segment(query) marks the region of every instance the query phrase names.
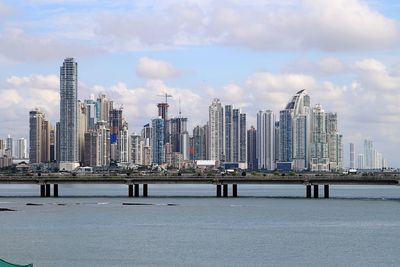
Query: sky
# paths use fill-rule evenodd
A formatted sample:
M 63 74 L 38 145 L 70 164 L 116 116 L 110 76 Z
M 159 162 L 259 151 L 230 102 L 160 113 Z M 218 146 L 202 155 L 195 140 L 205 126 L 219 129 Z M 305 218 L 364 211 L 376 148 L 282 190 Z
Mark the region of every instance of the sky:
M 205 124 L 208 118 L 208 108 L 213 98 L 220 98 L 223 104 L 231 104 L 248 114 L 248 127 L 255 125 L 257 111 L 270 109 L 278 113 L 298 90 L 307 89 L 312 105 L 321 104 L 325 111 L 338 113 L 339 129 L 344 139 L 345 159 L 348 159 L 349 142 L 356 143 L 356 154 L 363 153 L 362 140 L 373 139 L 375 148 L 388 160 L 390 166 L 400 167 L 400 30 L 400 2 L 393 0 L 331 0 L 254 0 L 250 1 L 228 0 L 211 1 L 147 0 L 126 1 L 86 0 L 0 0 L 0 115 L 0 139 L 10 135 L 15 138 L 29 138 L 29 110 L 41 108 L 52 123 L 59 121 L 59 69 L 65 57 L 75 57 L 78 63 L 79 98 L 83 100 L 104 92 L 118 106 L 122 106 L 131 132 L 139 132 L 143 125 L 158 115 L 156 104 L 163 99 L 158 95 L 166 93 L 174 96 L 169 100 L 171 116 L 177 116 L 181 106 L 182 116 L 189 117 L 189 127 Z

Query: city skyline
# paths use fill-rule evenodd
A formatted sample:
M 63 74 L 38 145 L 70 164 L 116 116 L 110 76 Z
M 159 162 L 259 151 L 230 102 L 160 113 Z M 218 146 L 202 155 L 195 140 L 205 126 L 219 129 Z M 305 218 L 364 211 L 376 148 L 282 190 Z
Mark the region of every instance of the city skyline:
M 159 94 L 167 93 L 174 96 L 169 99 L 171 116 L 178 117 L 180 105 L 184 117 L 189 117 L 188 128 L 205 123 L 208 118 L 207 109 L 212 98 L 219 97 L 223 105 L 231 104 L 247 114 L 247 126 L 256 125 L 257 111 L 270 109 L 277 115 L 295 91 L 306 88 L 312 96 L 313 105 L 320 103 L 325 109 L 337 112 L 344 145 L 345 162 L 348 162 L 349 143 L 355 143 L 356 156 L 363 152 L 363 139 L 373 139 L 375 147 L 388 159 L 391 166 L 400 167 L 400 161 L 397 151 L 400 146 L 400 130 L 399 89 L 400 83 L 398 37 L 399 6 L 393 1 L 378 3 L 372 1 L 318 2 L 312 6 L 308 2 L 297 1 L 281 4 L 273 1 L 266 4 L 254 3 L 246 5 L 227 1 L 224 7 L 192 2 L 186 5 L 166 3 L 151 10 L 147 3 L 111 5 L 106 7 L 120 15 L 123 21 L 133 23 L 122 8 L 132 13 L 143 12 L 137 22 L 147 21 L 148 26 L 159 32 L 163 25 L 154 24 L 149 18 L 160 14 L 165 23 L 173 23 L 168 19 L 174 17 L 181 22 L 186 22 L 188 29 L 183 29 L 180 35 L 173 31 L 149 39 L 144 32 L 126 32 L 110 13 L 103 25 L 96 18 L 96 11 L 92 2 L 68 3 L 64 10 L 55 12 L 60 18 L 50 17 L 45 13 L 58 9 L 62 3 L 51 4 L 45 1 L 36 1 L 36 7 L 29 11 L 33 4 L 21 2 L 1 1 L 0 5 L 2 41 L 0 48 L 0 97 L 8 100 L 0 105 L 0 111 L 9 115 L 0 121 L 0 137 L 5 138 L 9 133 L 15 138 L 28 138 L 27 113 L 36 107 L 41 108 L 52 123 L 58 122 L 59 80 L 57 71 L 61 60 L 70 55 L 75 56 L 79 64 L 79 99 L 90 99 L 91 94 L 103 93 L 125 107 L 124 112 L 131 132 L 139 132 L 144 124 L 148 123 L 157 111 L 156 103 L 160 102 Z M 308 11 L 313 19 L 310 23 L 321 25 L 314 33 L 291 34 L 296 28 L 292 25 L 279 37 L 277 32 L 271 30 L 271 20 L 263 21 L 258 18 L 269 14 L 279 8 L 291 16 L 296 16 L 295 6 Z M 85 27 L 76 21 L 69 32 L 60 29 L 65 23 L 69 23 L 82 12 L 88 12 L 87 18 L 99 26 L 98 31 Z M 266 31 L 244 34 L 234 31 L 233 25 L 254 25 L 266 23 Z M 334 16 L 338 30 L 329 28 L 319 13 Z M 207 18 L 218 25 L 214 33 L 202 21 Z M 285 20 L 279 11 L 275 26 L 280 30 Z M 327 36 L 322 33 L 324 29 L 343 33 L 341 38 L 334 34 Z M 110 25 L 114 25 L 120 35 L 105 32 Z M 192 39 L 187 37 L 198 21 L 201 28 L 195 31 Z M 243 14 L 259 9 L 252 21 Z M 39 21 L 30 29 L 25 24 L 38 17 Z M 223 15 L 224 21 L 216 21 L 212 11 Z M 229 20 L 229 12 L 237 15 L 237 23 Z M 306 19 L 301 19 L 300 26 L 307 30 Z M 350 27 L 357 21 L 361 21 L 358 27 Z M 221 40 L 222 32 L 226 32 L 226 40 Z M 79 34 L 74 34 L 77 28 L 84 30 Z M 294 43 L 292 47 L 282 46 L 286 43 Z M 94 38 L 92 43 L 87 42 L 89 36 Z M 63 43 L 65 39 L 69 40 L 68 47 Z M 238 14 L 239 8 L 243 8 L 244 13 Z M 12 42 L 24 44 L 23 48 Z M 110 43 L 106 42 L 105 37 L 110 37 Z M 266 35 L 269 29 L 272 35 Z

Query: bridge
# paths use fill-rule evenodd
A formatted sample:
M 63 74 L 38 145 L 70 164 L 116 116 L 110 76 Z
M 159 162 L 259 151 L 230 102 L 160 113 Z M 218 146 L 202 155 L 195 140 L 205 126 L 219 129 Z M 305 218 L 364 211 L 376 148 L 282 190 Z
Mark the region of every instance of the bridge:
M 216 189 L 216 197 L 229 197 L 229 185 L 232 189 L 231 197 L 238 197 L 238 186 L 243 184 L 264 185 L 272 184 L 293 185 L 305 185 L 305 198 L 319 198 L 319 186 L 324 186 L 324 198 L 329 198 L 329 185 L 400 185 L 400 174 L 351 175 L 323 174 L 312 174 L 289 176 L 280 176 L 271 174 L 259 175 L 235 176 L 183 176 L 161 175 L 132 176 L 128 175 L 84 175 L 80 176 L 74 175 L 55 175 L 53 174 L 32 176 L 16 175 L 0 176 L 0 184 L 27 184 L 38 185 L 40 188 L 40 197 L 51 197 L 51 186 L 53 186 L 53 197 L 59 197 L 59 192 L 58 188 L 60 184 L 116 184 L 127 185 L 128 189 L 128 197 L 140 197 L 140 185 L 142 188 L 142 197 L 148 197 L 149 185 L 156 184 L 206 184 L 215 185 Z

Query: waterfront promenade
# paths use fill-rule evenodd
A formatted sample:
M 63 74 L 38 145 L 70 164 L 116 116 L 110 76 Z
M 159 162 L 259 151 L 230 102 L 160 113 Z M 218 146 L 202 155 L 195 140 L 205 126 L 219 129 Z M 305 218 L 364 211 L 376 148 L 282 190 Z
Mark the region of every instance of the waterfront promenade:
M 290 175 L 283 176 L 270 174 L 262 175 L 230 176 L 190 176 L 152 175 L 136 176 L 123 174 L 115 175 L 58 175 L 52 174 L 48 175 L 38 175 L 32 176 L 16 175 L 0 176 L 0 184 L 31 184 L 40 186 L 40 197 L 59 196 L 58 186 L 62 184 L 118 184 L 127 185 L 129 197 L 149 196 L 149 185 L 156 184 L 206 184 L 215 185 L 216 189 L 216 197 L 238 197 L 238 189 L 240 185 L 247 184 L 254 184 L 265 185 L 272 184 L 301 185 L 305 185 L 305 197 L 310 198 L 319 198 L 319 186 L 324 186 L 324 198 L 329 198 L 329 185 L 400 185 L 400 174 L 381 174 L 359 175 L 319 174 L 309 174 L 289 176 Z M 231 195 L 229 192 L 229 187 L 231 187 Z

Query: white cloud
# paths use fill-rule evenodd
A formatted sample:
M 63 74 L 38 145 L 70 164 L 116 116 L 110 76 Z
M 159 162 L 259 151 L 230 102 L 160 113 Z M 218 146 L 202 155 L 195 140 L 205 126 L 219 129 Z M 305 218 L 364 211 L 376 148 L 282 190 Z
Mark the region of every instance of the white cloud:
M 140 57 L 138 64 L 136 68 L 136 73 L 141 77 L 149 79 L 158 79 L 162 80 L 174 77 L 178 74 L 178 72 L 172 65 L 165 61 L 153 59 L 146 57 L 142 57 L 141 59 Z
M 58 39 L 51 35 L 43 34 L 33 34 L 25 32 L 22 28 L 6 27 L 0 31 L 0 56 L 6 59 L 23 62 L 33 60 L 38 61 L 63 58 L 67 55 L 76 56 L 85 55 L 85 56 L 97 54 L 102 50 L 98 47 L 95 47 L 80 43 L 76 41 Z
M 237 46 L 260 50 L 304 50 L 347 51 L 391 48 L 399 44 L 399 32 L 395 21 L 374 10 L 363 1 L 355 0 L 346 0 L 326 1 L 322 0 L 284 1 L 236 1 L 232 0 L 216 1 L 195 1 L 183 2 L 175 0 L 171 1 L 157 1 L 150 3 L 146 1 L 137 1 L 134 6 L 127 3 L 113 3 L 100 7 L 86 3 L 71 3 L 78 8 L 56 9 L 57 5 L 66 4 L 62 1 L 51 8 L 40 2 L 43 10 L 42 18 L 33 20 L 14 16 L 14 22 L 4 26 L 0 33 L 0 56 L 19 61 L 60 58 L 66 55 L 92 55 L 97 53 L 134 51 L 198 45 L 216 45 Z M 328 73 L 337 62 L 322 62 L 321 68 L 328 64 Z M 5 9 L 3 4 L 0 11 Z
M 375 59 L 369 59 L 365 59 L 357 61 L 353 64 L 354 71 L 358 74 L 360 81 L 361 85 L 366 85 L 370 88 L 378 91 L 383 90 L 400 90 L 400 76 L 389 75 L 386 66 L 381 62 Z

